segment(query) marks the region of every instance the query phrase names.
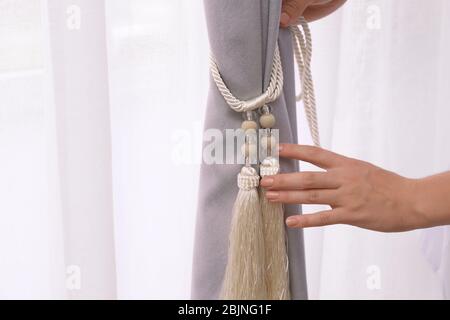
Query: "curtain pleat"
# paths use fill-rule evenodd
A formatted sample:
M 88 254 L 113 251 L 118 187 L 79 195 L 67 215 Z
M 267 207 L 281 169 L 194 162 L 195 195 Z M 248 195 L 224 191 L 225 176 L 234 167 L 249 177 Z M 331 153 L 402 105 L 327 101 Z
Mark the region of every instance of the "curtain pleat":
M 113 216 L 111 138 L 110 125 L 107 53 L 107 46 L 105 24 L 105 1 L 96 1 L 80 0 L 76 1 L 56 0 L 48 0 L 49 38 L 50 42 L 49 65 L 53 97 L 57 146 L 56 154 L 57 164 L 52 169 L 58 170 L 60 211 L 64 238 L 64 257 L 66 268 L 68 297 L 74 299 L 112 299 L 116 297 L 116 279 Z

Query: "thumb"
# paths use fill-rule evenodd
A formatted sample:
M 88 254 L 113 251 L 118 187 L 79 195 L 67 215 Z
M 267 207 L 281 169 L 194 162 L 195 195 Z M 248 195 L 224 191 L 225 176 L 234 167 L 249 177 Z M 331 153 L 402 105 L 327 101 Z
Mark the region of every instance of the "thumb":
M 331 209 L 333 210 L 328 210 L 320 212 L 314 214 L 310 214 L 291 216 L 286 220 L 286 223 L 289 228 L 303 228 L 320 227 L 338 224 L 343 223 L 342 214 L 341 209 Z

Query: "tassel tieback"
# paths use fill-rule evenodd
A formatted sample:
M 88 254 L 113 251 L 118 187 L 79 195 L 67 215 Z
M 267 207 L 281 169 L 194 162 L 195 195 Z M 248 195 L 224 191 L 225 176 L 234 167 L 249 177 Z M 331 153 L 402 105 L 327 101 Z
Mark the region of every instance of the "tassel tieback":
M 266 152 L 266 156 L 261 162 L 259 167 L 261 177 L 277 175 L 280 170 L 279 162 L 273 152 L 278 142 L 274 131 L 276 120 L 269 105 L 280 97 L 283 90 L 284 76 L 278 44 L 274 52 L 274 58 L 270 80 L 268 87 L 260 96 L 247 100 L 241 100 L 234 96 L 223 80 L 216 62 L 211 53 L 210 60 L 211 75 L 219 91 L 230 108 L 245 115 L 245 121 L 241 124 L 245 134 L 245 143 L 241 148 L 246 164 L 239 173 L 237 179 L 239 190 L 233 209 L 229 240 L 228 259 L 222 287 L 221 298 L 238 300 L 273 299 L 285 300 L 290 298 L 288 247 L 284 222 L 284 210 L 282 204 L 269 202 L 265 195 L 265 190 L 259 187 L 260 177 L 257 170 L 250 165 L 258 150 L 255 139 L 249 130 L 256 130 L 259 126 L 265 130 L 261 140 L 262 150 Z M 314 90 L 310 67 L 312 52 L 311 34 L 306 20 L 302 17 L 299 22 L 303 30 L 296 26 L 290 28 L 293 36 L 294 54 L 298 65 L 301 78 L 301 94 L 297 97 L 302 100 L 314 143 L 319 146 L 319 137 L 315 104 Z M 254 118 L 257 109 L 260 115 L 259 124 Z

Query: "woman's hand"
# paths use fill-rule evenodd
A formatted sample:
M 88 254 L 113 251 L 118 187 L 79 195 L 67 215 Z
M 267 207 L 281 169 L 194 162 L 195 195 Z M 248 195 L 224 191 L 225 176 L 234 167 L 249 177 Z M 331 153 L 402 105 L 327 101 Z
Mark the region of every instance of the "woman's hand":
M 269 201 L 291 204 L 321 204 L 330 205 L 332 209 L 320 213 L 290 217 L 287 221 L 288 226 L 297 228 L 314 227 L 337 224 L 347 224 L 373 230 L 387 232 L 400 232 L 425 227 L 430 225 L 426 218 L 417 209 L 413 200 L 417 197 L 417 180 L 408 179 L 365 162 L 345 157 L 316 147 L 284 144 L 280 148 L 280 156 L 305 161 L 323 168 L 327 172 L 302 172 L 282 174 L 272 177 L 265 177 L 261 182 L 261 186 L 269 190 L 266 194 Z
M 282 10 L 281 19 L 280 23 L 282 27 L 287 27 L 296 24 L 298 20 L 303 15 L 308 21 L 312 21 L 320 19 L 330 14 L 335 11 L 343 5 L 347 0 L 282 0 Z

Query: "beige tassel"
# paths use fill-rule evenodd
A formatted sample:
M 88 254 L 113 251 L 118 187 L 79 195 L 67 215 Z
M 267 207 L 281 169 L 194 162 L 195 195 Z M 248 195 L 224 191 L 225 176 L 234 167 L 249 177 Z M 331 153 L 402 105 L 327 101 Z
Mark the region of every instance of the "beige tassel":
M 231 226 L 229 245 L 228 259 L 222 291 L 222 298 L 230 300 L 263 300 L 267 299 L 267 292 L 265 272 L 265 257 L 263 227 L 258 195 L 259 177 L 255 169 L 249 166 L 244 166 L 238 176 L 239 192 L 233 208 L 233 214 Z
M 267 200 L 264 189 L 260 188 L 260 201 L 264 227 L 265 249 L 266 273 L 266 278 L 268 294 L 268 299 L 273 300 L 289 300 L 290 298 L 288 259 L 286 243 L 286 236 L 284 220 L 284 214 L 283 205 L 276 203 L 272 203 Z M 279 173 L 279 163 L 276 158 L 268 157 L 261 163 L 260 170 L 261 177 L 275 175 Z

